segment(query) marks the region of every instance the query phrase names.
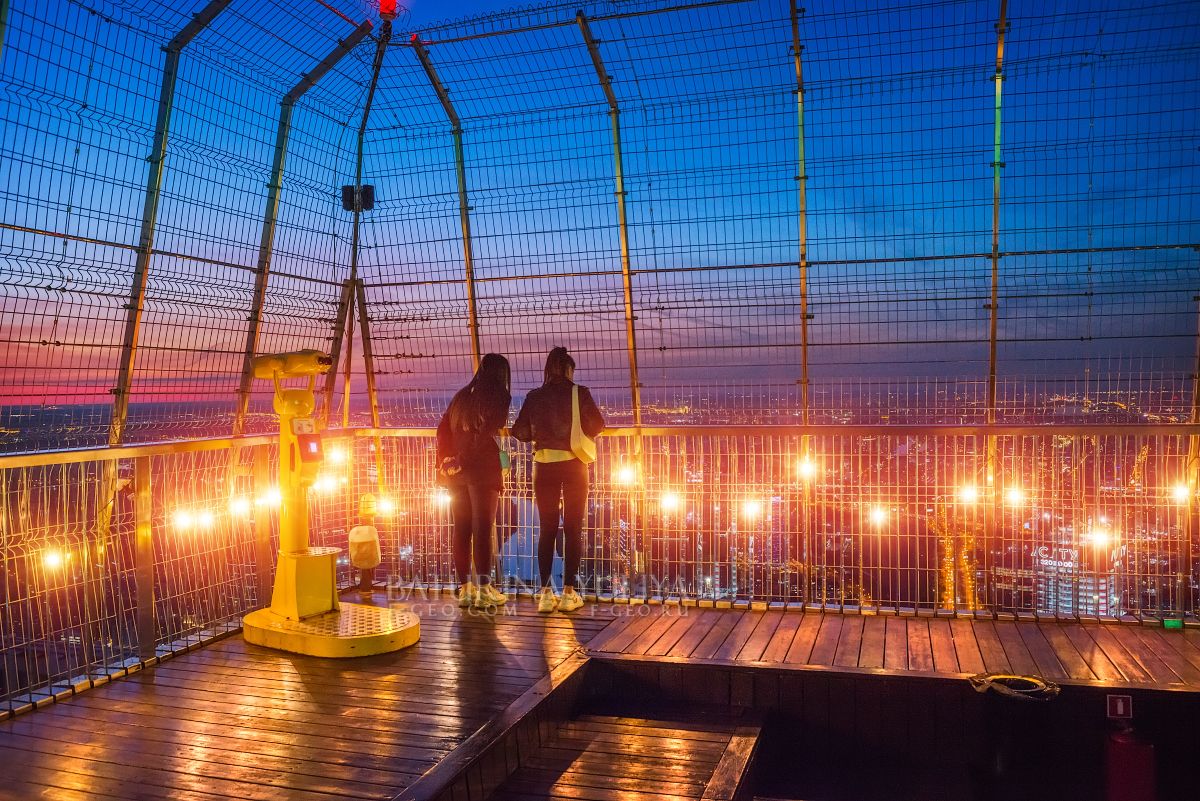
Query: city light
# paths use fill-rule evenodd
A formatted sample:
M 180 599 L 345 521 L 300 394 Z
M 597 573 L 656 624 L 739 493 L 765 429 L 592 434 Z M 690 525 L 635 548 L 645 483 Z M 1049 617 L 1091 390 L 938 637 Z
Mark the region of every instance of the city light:
M 211 511 L 203 510 L 196 515 L 196 521 L 199 527 L 203 529 L 211 529 L 215 522 L 215 516 Z
M 870 522 L 876 526 L 882 526 L 887 521 L 888 515 L 885 509 L 877 506 L 871 509 L 869 516 Z
M 272 487 L 267 490 L 255 500 L 256 504 L 262 506 L 278 507 L 282 501 L 282 493 L 278 487 Z
M 63 566 L 67 558 L 60 549 L 49 549 L 43 552 L 42 560 L 44 567 L 49 570 L 58 570 Z
M 678 493 L 669 491 L 663 493 L 660 499 L 660 506 L 663 512 L 674 512 L 678 510 L 681 504 L 681 499 Z
M 250 514 L 252 507 L 250 499 L 243 496 L 238 496 L 230 500 L 229 509 L 230 513 L 235 517 L 246 517 Z
M 341 465 L 346 463 L 348 459 L 348 455 L 345 449 L 340 447 L 332 447 L 327 452 L 328 461 L 332 464 L 337 465 Z
M 979 498 L 979 489 L 974 485 L 966 485 L 959 490 L 959 497 L 962 502 L 966 504 L 973 504 L 977 502 Z
M 177 510 L 173 516 L 173 525 L 178 530 L 188 530 L 194 527 L 195 523 L 195 517 L 189 510 Z
M 380 516 L 390 516 L 396 512 L 396 504 L 392 499 L 384 497 L 379 499 L 377 503 L 377 511 Z
M 1026 500 L 1024 491 L 1019 486 L 1011 486 L 1005 492 L 1005 501 L 1011 506 L 1022 506 Z
M 1180 483 L 1175 485 L 1172 489 L 1172 499 L 1178 504 L 1185 504 L 1189 502 L 1191 494 L 1191 490 L 1187 484 Z
M 806 480 L 813 478 L 817 472 L 817 466 L 815 462 L 809 458 L 805 457 L 798 462 L 797 467 L 797 472 L 800 478 Z
M 761 500 L 751 498 L 744 500 L 741 507 L 743 516 L 748 519 L 756 519 L 762 515 L 763 511 L 763 504 Z
M 627 485 L 635 483 L 637 479 L 637 470 L 632 464 L 625 464 L 617 467 L 613 474 L 615 483 Z

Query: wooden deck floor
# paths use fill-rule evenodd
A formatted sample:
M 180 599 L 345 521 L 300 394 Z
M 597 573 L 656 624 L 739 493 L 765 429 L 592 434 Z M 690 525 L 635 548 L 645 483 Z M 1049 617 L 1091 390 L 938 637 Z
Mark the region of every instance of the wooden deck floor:
M 461 615 L 452 603 L 412 604 L 422 619 L 422 638 L 418 645 L 395 654 L 349 660 L 333 660 L 290 655 L 246 644 L 240 637 L 232 637 L 38 711 L 0 724 L 0 799 L 181 799 L 209 801 L 222 797 L 245 799 L 391 799 L 607 624 L 608 619 L 537 615 L 529 601 L 513 604 L 510 616 Z
M 943 675 L 956 678 L 983 672 L 1009 672 L 1038 675 L 1057 682 L 1200 691 L 1200 629 L 1170 630 L 1132 625 L 997 621 L 887 616 L 863 616 L 775 611 L 741 611 L 664 606 L 647 608 L 606 629 L 588 644 L 588 652 L 597 656 L 683 662 L 738 664 L 894 674 Z
M 580 647 L 598 658 L 951 678 L 986 671 L 1033 673 L 1064 683 L 1200 691 L 1200 630 L 1170 631 L 1132 626 L 982 621 L 667 607 L 590 606 L 573 616 L 538 616 L 529 600 L 521 600 L 500 616 L 461 615 L 451 602 L 412 605 L 424 621 L 421 643 L 397 654 L 342 661 L 293 656 L 248 645 L 234 636 L 29 714 L 0 723 L 0 799 L 280 799 L 320 801 L 343 798 L 391 799 Z

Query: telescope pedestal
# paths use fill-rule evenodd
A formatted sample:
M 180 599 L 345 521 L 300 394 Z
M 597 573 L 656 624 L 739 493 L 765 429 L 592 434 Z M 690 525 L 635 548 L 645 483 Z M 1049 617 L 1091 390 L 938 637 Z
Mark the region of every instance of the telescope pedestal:
M 419 618 L 410 613 L 372 606 L 340 603 L 336 591 L 336 558 L 341 549 L 330 547 L 309 547 L 303 551 L 280 553 L 271 607 L 254 611 L 243 618 L 243 634 L 247 642 L 290 652 L 323 657 L 354 657 L 391 652 L 412 645 L 420 639 Z

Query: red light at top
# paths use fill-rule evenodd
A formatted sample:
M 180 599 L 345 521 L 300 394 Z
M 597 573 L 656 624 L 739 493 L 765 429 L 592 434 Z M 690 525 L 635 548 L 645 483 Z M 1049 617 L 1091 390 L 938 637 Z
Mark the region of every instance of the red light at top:
M 396 0 L 380 0 L 379 5 L 379 12 L 381 17 L 389 19 L 396 17 L 397 4 Z

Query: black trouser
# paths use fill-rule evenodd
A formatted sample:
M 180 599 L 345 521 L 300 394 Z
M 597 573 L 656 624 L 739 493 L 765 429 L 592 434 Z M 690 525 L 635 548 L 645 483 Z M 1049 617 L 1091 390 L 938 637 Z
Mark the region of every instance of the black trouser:
M 542 587 L 549 586 L 560 519 L 560 498 L 562 526 L 565 541 L 563 581 L 564 587 L 574 587 L 582 555 L 582 536 L 589 485 L 588 466 L 577 459 L 561 462 L 535 463 L 533 483 L 534 495 L 539 515 L 538 565 Z
M 453 551 L 455 567 L 459 582 L 475 581 L 482 583 L 490 583 L 493 564 L 493 535 L 498 505 L 499 489 L 487 484 L 468 483 L 450 488 L 454 532 Z M 474 559 L 475 577 L 471 573 L 472 555 Z

